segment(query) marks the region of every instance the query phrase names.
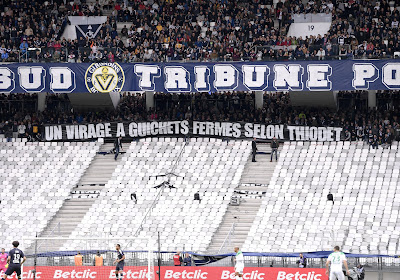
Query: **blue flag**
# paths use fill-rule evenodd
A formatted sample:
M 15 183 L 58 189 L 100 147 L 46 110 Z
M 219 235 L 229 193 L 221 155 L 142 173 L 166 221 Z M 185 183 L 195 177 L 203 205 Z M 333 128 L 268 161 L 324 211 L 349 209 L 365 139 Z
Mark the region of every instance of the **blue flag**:
M 101 25 L 99 24 L 92 24 L 88 25 L 76 25 L 76 32 L 77 38 L 83 37 L 84 38 L 88 37 L 89 39 L 96 38 L 101 28 Z

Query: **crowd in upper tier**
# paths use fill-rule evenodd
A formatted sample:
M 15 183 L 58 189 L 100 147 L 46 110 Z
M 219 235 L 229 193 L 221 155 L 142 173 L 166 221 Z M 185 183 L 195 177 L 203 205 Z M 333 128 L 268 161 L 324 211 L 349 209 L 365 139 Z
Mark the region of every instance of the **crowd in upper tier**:
M 280 1 L 274 4 L 269 0 L 132 0 L 125 1 L 83 0 L 68 1 L 58 0 L 40 1 L 36 0 L 0 0 L 0 61 L 41 62 L 59 61 L 64 62 L 89 62 L 108 61 L 113 62 L 202 60 L 211 61 L 322 59 L 377 58 L 392 57 L 400 50 L 399 13 L 400 0 L 391 1 L 395 6 L 390 6 L 388 1 L 352 0 L 313 0 L 304 5 L 302 0 Z M 323 13 L 332 14 L 332 24 L 329 32 L 316 37 L 288 37 L 287 32 L 295 13 Z M 107 15 L 108 19 L 94 39 L 80 36 L 75 40 L 67 40 L 62 37 L 65 27 L 70 23 L 67 16 L 91 16 Z M 118 28 L 118 22 L 125 27 Z
M 147 111 L 145 95 L 138 93 L 124 93 L 116 110 L 79 112 L 73 110 L 67 95 L 47 95 L 46 108 L 43 112 L 37 112 L 37 94 L 20 94 L 0 95 L 0 134 L 14 133 L 14 136 L 23 136 L 40 137 L 40 132 L 44 124 L 72 124 L 106 122 L 173 120 L 224 121 L 241 121 L 271 124 L 303 125 L 310 126 L 339 126 L 343 128 L 342 140 L 373 140 L 379 143 L 386 143 L 395 139 L 400 140 L 400 114 L 398 109 L 400 105 L 400 93 L 396 91 L 383 91 L 377 93 L 377 108 L 368 110 L 367 98 L 368 92 L 339 92 L 338 99 L 339 110 L 330 108 L 317 107 L 319 108 L 292 106 L 289 93 L 264 93 L 264 105 L 259 109 L 255 109 L 255 95 L 251 92 L 226 92 L 213 94 L 203 93 L 186 93 L 178 94 L 156 93 L 154 97 L 154 107 Z

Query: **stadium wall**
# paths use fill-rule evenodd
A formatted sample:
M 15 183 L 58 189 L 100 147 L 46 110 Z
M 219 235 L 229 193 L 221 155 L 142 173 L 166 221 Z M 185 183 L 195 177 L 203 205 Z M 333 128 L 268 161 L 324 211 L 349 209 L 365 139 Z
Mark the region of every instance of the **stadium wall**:
M 323 107 L 336 108 L 337 105 L 333 91 L 329 91 L 299 92 L 294 92 L 292 91 L 288 94 L 290 94 L 290 99 L 292 106 L 315 107 Z

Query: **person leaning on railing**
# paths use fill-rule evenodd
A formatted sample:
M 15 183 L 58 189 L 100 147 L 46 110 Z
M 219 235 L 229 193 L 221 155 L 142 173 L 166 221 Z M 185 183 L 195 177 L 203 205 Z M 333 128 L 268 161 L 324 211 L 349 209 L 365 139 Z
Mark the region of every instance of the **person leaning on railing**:
M 74 256 L 74 260 L 75 266 L 82 266 L 83 264 L 83 257 L 79 251 L 78 250 L 77 255 Z
M 181 266 L 183 262 L 183 260 L 181 256 L 179 250 L 173 257 L 174 266 Z
M 192 264 L 192 260 L 191 256 L 187 253 L 186 253 L 184 258 L 183 260 L 184 266 L 191 266 Z
M 365 271 L 364 267 L 360 264 L 358 264 L 357 267 L 358 280 L 364 280 L 365 276 Z
M 307 266 L 307 259 L 301 252 L 299 255 L 299 260 L 297 261 L 296 262 L 299 268 L 306 268 Z

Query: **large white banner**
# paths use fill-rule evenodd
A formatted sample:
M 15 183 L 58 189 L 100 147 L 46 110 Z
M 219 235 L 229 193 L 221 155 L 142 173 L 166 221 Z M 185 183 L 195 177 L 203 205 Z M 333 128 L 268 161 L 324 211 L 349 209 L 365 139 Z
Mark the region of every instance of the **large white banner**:
M 107 16 L 68 16 L 68 19 L 71 23 L 71 25 L 80 25 L 97 24 L 101 24 L 106 22 L 107 20 Z
M 331 24 L 330 22 L 307 22 L 303 23 L 292 23 L 289 28 L 288 35 L 289 36 L 299 37 L 301 36 L 304 40 L 306 37 L 322 35 L 323 37 L 329 31 Z

